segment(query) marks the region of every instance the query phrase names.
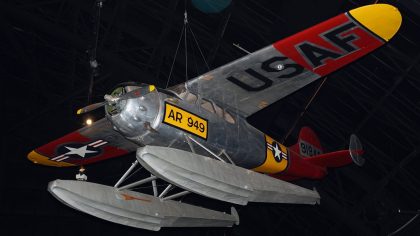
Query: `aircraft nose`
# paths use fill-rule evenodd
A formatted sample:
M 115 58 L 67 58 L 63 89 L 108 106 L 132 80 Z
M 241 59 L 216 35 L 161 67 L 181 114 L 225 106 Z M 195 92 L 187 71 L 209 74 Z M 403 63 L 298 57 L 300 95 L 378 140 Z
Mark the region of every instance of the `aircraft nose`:
M 391 5 L 385 4 L 374 4 L 357 8 L 350 11 L 349 12 L 352 17 L 366 28 L 384 40 L 389 41 L 396 33 L 400 27 L 402 22 L 402 18 L 401 14 L 397 8 Z

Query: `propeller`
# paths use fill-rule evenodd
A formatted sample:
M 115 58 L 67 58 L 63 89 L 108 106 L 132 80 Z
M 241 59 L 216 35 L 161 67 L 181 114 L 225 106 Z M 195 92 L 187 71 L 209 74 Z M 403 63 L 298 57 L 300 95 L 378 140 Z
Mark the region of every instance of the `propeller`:
M 84 107 L 77 110 L 77 115 L 80 115 L 97 109 L 107 104 L 114 104 L 118 101 L 122 100 L 126 100 L 130 99 L 137 98 L 155 90 L 156 89 L 154 85 L 149 85 L 147 86 L 138 88 L 119 96 L 105 95 L 104 96 L 105 101 L 103 102 L 95 103 Z
M 81 108 L 77 110 L 77 115 L 80 115 L 97 109 L 105 105 L 107 103 L 105 102 L 106 101 L 102 102 L 91 104 L 85 107 Z

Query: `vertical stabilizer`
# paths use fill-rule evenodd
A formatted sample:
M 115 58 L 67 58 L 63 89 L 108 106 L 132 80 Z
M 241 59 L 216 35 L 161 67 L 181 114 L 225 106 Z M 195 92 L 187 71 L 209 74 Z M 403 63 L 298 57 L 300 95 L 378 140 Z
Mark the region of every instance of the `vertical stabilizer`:
M 292 150 L 297 153 L 303 158 L 311 157 L 323 154 L 323 149 L 318 138 L 316 134 L 311 128 L 307 127 L 302 127 L 299 133 L 299 135 L 297 143 L 291 147 L 291 151 Z

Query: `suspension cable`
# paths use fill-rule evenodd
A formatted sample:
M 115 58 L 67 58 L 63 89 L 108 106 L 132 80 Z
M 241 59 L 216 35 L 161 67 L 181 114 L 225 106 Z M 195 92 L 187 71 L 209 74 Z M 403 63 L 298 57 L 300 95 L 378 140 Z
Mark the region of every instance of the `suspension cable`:
M 188 56 L 187 39 L 187 35 L 188 21 L 188 17 L 186 9 L 184 12 L 184 28 L 185 26 L 184 34 L 184 38 L 185 56 L 185 76 L 186 76 L 185 80 L 187 83 L 188 79 Z
M 316 96 L 327 79 L 329 77 L 325 77 L 317 88 L 313 95 L 312 95 L 310 99 L 307 103 L 304 109 L 299 115 L 299 116 L 295 121 L 291 127 L 288 132 L 285 136 L 282 141 L 282 144 L 284 144 L 284 143 L 294 129 L 297 124 L 302 117 L 306 112 L 313 100 Z
M 181 32 L 178 42 L 174 57 L 172 62 L 170 72 L 167 80 L 166 87 L 164 88 L 168 88 L 170 80 L 173 70 L 173 69 L 175 62 L 178 52 L 182 37 L 183 37 L 184 32 L 185 28 L 185 23 L 184 25 Z
M 394 231 L 388 234 L 387 236 L 391 236 L 396 234 L 405 228 L 419 216 L 420 212 L 419 210 L 418 213 L 411 218 L 404 224 L 400 227 Z M 401 212 L 401 210 L 398 211 Z
M 196 44 L 202 58 L 208 70 L 210 71 L 210 68 L 208 64 L 206 59 L 205 58 L 203 53 L 199 44 L 191 27 L 188 24 L 188 29 L 189 29 L 193 37 L 195 44 Z
M 173 71 L 173 69 L 180 45 L 183 36 L 184 38 L 184 42 L 185 62 L 185 80 L 187 83 L 188 79 L 188 45 L 187 36 L 188 30 L 190 31 L 193 37 L 195 43 L 206 66 L 209 71 L 211 69 L 210 68 L 205 57 L 196 37 L 191 27 L 188 23 L 188 14 L 185 6 L 184 13 L 184 23 L 178 42 L 173 61 L 172 62 L 170 71 L 165 88 L 168 88 L 169 84 Z M 185 3 L 186 5 L 186 0 Z
M 103 6 L 103 1 L 105 0 L 96 0 L 95 3 L 96 8 L 96 12 L 93 33 L 94 38 L 93 41 L 93 45 L 91 49 L 89 51 L 89 65 L 91 70 L 90 73 L 89 78 L 89 82 L 87 98 L 87 105 L 91 104 L 92 100 L 93 89 L 94 81 L 95 78 L 98 74 L 98 69 L 99 65 L 96 59 L 97 55 L 97 49 L 99 37 L 100 23 L 101 13 L 101 9 Z M 84 158 L 80 159 L 80 167 L 79 172 L 85 168 L 83 166 L 84 162 Z
M 88 90 L 87 104 L 89 105 L 91 103 L 93 90 L 94 79 L 97 75 L 98 71 L 98 67 L 99 65 L 96 59 L 97 55 L 97 47 L 98 43 L 100 26 L 101 10 L 103 3 L 104 0 L 97 0 L 95 1 L 96 9 L 95 22 L 93 33 L 94 38 L 93 43 L 93 45 L 89 52 L 89 63 L 91 70 L 90 74 L 90 78 Z

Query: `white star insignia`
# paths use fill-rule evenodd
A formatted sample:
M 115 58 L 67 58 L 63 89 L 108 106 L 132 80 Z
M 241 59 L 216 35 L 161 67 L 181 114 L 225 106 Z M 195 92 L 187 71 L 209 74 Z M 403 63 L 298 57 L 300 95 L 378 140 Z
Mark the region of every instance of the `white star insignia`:
M 79 148 L 75 148 L 64 146 L 70 151 L 65 154 L 65 155 L 69 155 L 74 154 L 79 155 L 79 156 L 84 158 L 87 153 L 94 153 L 98 152 L 96 151 L 87 150 L 87 145 L 86 145 L 84 146 L 83 146 Z
M 281 159 L 281 150 L 280 150 L 278 145 L 276 142 L 273 146 L 274 156 L 277 161 L 280 161 Z

